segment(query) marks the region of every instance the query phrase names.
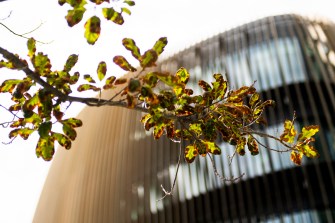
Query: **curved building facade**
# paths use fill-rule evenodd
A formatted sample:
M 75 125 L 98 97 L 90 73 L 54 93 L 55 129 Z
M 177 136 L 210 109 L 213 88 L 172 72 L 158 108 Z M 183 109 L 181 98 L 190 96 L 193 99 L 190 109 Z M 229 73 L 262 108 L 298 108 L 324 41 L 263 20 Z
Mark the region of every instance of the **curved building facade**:
M 134 111 L 117 108 L 85 108 L 79 115 L 85 125 L 78 130 L 78 137 L 70 151 L 58 150 L 45 183 L 35 215 L 34 222 L 72 222 L 245 222 L 335 222 L 335 47 L 335 24 L 325 21 L 314 21 L 295 15 L 281 15 L 262 19 L 236 28 L 215 36 L 185 50 L 161 62 L 157 69 L 175 71 L 181 66 L 187 68 L 195 79 L 191 82 L 196 90 L 195 78 L 210 81 L 214 73 L 224 73 L 233 88 L 251 84 L 256 80 L 255 86 L 261 92 L 264 99 L 274 99 L 277 107 L 268 109 L 265 115 L 269 126 L 262 130 L 271 134 L 280 134 L 284 119 L 291 119 L 295 110 L 297 114 L 296 124 L 299 129 L 302 125 L 317 124 L 322 127 L 315 146 L 320 151 L 320 158 L 315 160 L 305 160 L 300 168 L 290 162 L 289 154 L 273 152 L 262 148 L 258 156 L 253 157 L 249 154 L 235 157 L 230 166 L 227 156 L 233 154 L 234 148 L 221 144 L 225 148 L 221 156 L 214 156 L 215 165 L 225 177 L 235 177 L 246 174 L 241 180 L 233 183 L 220 181 L 215 175 L 210 160 L 206 158 L 197 158 L 193 164 L 181 163 L 173 196 L 157 201 L 163 194 L 161 187 L 170 188 L 173 181 L 179 152 L 178 145 L 165 138 L 155 141 L 151 134 L 145 132 L 139 120 L 142 114 Z M 278 143 L 261 138 L 261 142 L 272 148 L 280 148 Z

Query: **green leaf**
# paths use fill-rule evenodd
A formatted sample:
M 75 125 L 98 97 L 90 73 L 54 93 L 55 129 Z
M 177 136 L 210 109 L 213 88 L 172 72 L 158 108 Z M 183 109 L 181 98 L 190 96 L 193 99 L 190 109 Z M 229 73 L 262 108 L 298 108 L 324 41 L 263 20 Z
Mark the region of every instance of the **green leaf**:
M 192 163 L 195 159 L 198 154 L 198 151 L 195 145 L 191 144 L 193 145 L 188 145 L 185 149 L 185 159 L 188 163 Z
M 163 122 L 158 122 L 160 123 L 156 123 L 156 126 L 155 124 L 153 134 L 155 139 L 159 139 L 163 134 L 164 133 L 165 125 Z
M 133 57 L 134 57 L 139 60 L 140 60 L 141 54 L 140 55 L 140 50 L 136 45 L 135 41 L 133 39 L 129 38 L 124 38 L 122 41 L 123 46 L 132 53 Z
M 29 38 L 27 42 L 28 51 L 28 55 L 31 59 L 35 54 L 36 50 L 36 40 L 33 38 Z
M 157 61 L 158 57 L 158 55 L 156 51 L 152 49 L 149 50 L 148 50 L 141 56 L 140 60 L 140 64 L 142 68 L 151 67 L 156 65 L 155 62 Z
M 295 137 L 297 133 L 295 129 L 292 121 L 288 120 L 287 119 L 284 123 L 284 132 L 281 134 L 280 139 L 285 142 L 292 143 L 294 142 Z
M 79 85 L 77 89 L 79 92 L 85 91 L 87 90 L 100 91 L 101 89 L 95 86 L 88 84 L 81 84 L 83 85 Z
M 79 79 L 80 74 L 78 73 L 80 72 L 75 72 L 74 75 L 70 76 L 69 84 L 72 84 L 70 85 L 76 84 Z
M 66 136 L 62 134 L 53 132 L 52 131 L 51 136 L 54 139 L 52 140 L 57 140 L 59 144 L 65 148 L 65 149 L 69 149 L 71 148 L 71 144 L 72 144 L 70 139 Z
M 134 6 L 135 4 L 135 2 L 130 0 L 125 0 L 124 3 L 128 4 L 130 6 Z
M 52 102 L 52 98 L 51 94 L 42 94 L 43 90 L 40 90 L 38 95 L 39 99 L 38 108 L 38 113 L 41 118 L 51 119 L 51 113 L 53 104 Z
M 82 77 L 84 77 L 84 79 L 90 83 L 96 83 L 94 79 L 88 74 L 86 74 Z
M 298 141 L 303 141 L 307 139 L 307 140 L 314 136 L 319 130 L 319 126 L 315 125 L 311 125 L 311 126 L 304 127 L 302 128 L 302 132 L 300 133 L 298 137 Z
M 61 123 L 68 125 L 73 128 L 80 127 L 81 127 L 83 123 L 82 122 L 80 119 L 73 118 L 69 118 L 69 119 L 62 120 Z
M 47 122 L 45 122 L 41 123 L 38 129 L 38 134 L 39 132 L 40 137 L 44 138 L 48 137 L 52 127 L 52 123 L 49 121 Z
M 35 69 L 37 73 L 38 73 L 42 76 L 46 76 L 46 75 L 50 74 L 51 70 L 51 64 L 50 60 L 47 55 L 44 55 L 44 54 L 40 52 L 32 58 L 32 62 Z
M 135 79 L 131 78 L 128 84 L 128 90 L 131 92 L 139 91 L 141 87 L 141 84 L 139 80 L 137 79 Z
M 115 88 L 115 86 L 113 84 L 116 78 L 115 76 L 111 76 L 107 78 L 105 82 L 105 85 L 103 87 L 104 90 Z
M 113 58 L 113 62 L 119 66 L 121 68 L 126 71 L 130 71 L 132 72 L 136 71 L 136 67 L 135 69 L 123 56 L 116 56 Z
M 174 75 L 167 73 L 163 73 L 155 72 L 154 75 L 165 84 L 171 87 L 180 86 L 180 84 L 178 84 L 178 79 Z
M 12 93 L 14 89 L 19 83 L 23 82 L 23 80 L 15 79 L 7 79 L 9 80 L 5 80 L 1 85 L 0 88 L 0 92 L 3 93 L 7 92 Z
M 102 11 L 104 17 L 108 20 L 110 20 L 119 25 L 121 25 L 125 22 L 124 21 L 122 14 L 116 11 L 112 8 L 103 8 Z
M 80 8 L 75 8 L 71 10 L 68 10 L 68 12 L 65 18 L 67 22 L 69 27 L 72 27 L 79 23 L 81 21 L 86 10 L 84 7 L 78 7 Z
M 131 15 L 131 11 L 127 8 L 123 7 L 121 8 L 122 12 L 127 13 L 129 15 Z
M 54 154 L 54 139 L 53 139 L 50 137 L 48 137 L 44 138 L 40 137 L 37 144 L 36 149 L 36 153 L 37 157 L 41 157 L 46 161 L 50 161 L 52 158 Z
M 143 75 L 143 81 L 147 86 L 152 88 L 156 86 L 158 81 L 158 79 L 156 73 L 157 72 L 148 72 L 147 75 L 146 73 L 144 77 Z
M 9 138 L 17 137 L 18 135 L 22 137 L 24 140 L 28 139 L 28 138 L 30 135 L 31 134 L 35 131 L 35 129 L 25 128 L 20 128 L 12 130 L 9 134 Z
M 30 115 L 25 115 L 25 113 L 31 113 L 35 107 L 39 104 L 39 100 L 38 93 L 36 93 L 33 97 L 25 101 L 25 102 L 22 106 L 22 110 L 24 114 L 25 118 L 27 118 L 31 116 L 32 114 L 29 116 Z
M 64 66 L 63 70 L 66 72 L 70 72 L 73 67 L 74 67 L 78 60 L 78 55 L 73 54 L 69 56 Z
M 176 77 L 178 78 L 178 82 L 185 84 L 187 84 L 187 83 L 189 79 L 190 75 L 186 69 L 182 67 L 176 72 Z
M 63 128 L 62 128 L 64 133 L 67 137 L 73 141 L 76 138 L 77 134 L 73 127 L 70 127 L 72 126 L 66 123 L 63 123 Z
M 155 46 L 154 44 L 153 50 L 156 51 L 157 55 L 160 55 L 164 50 L 164 49 L 168 42 L 166 37 L 161 37 L 157 42 L 156 40 Z
M 100 24 L 100 20 L 97 16 L 93 16 L 86 21 L 85 26 L 85 33 L 84 35 L 87 40 L 88 43 L 93 45 L 98 39 L 99 38 L 101 29 Z
M 202 142 L 206 147 L 206 151 L 212 154 L 217 155 L 221 154 L 221 149 L 213 142 L 205 140 L 201 140 Z
M 196 134 L 196 136 L 200 136 L 202 133 L 201 124 L 199 123 L 191 123 L 189 126 L 189 130 Z
M 9 69 L 16 69 L 16 67 L 13 62 L 9 61 L 8 62 L 1 60 L 0 63 L 0 68 L 5 67 Z
M 105 62 L 103 61 L 99 63 L 97 70 L 97 74 L 100 81 L 102 81 L 102 78 L 103 80 L 105 76 L 107 71 L 107 66 Z

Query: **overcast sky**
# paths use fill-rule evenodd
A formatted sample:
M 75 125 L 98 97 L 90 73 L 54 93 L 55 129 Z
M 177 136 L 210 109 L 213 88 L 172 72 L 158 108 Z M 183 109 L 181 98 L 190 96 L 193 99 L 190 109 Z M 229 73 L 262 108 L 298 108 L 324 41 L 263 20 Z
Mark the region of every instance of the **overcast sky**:
M 0 3 L 0 21 L 19 34 L 29 32 L 42 24 L 40 28 L 29 35 L 41 41 L 51 43 L 43 45 L 38 45 L 38 50 L 44 51 L 52 59 L 53 67 L 61 69 L 68 55 L 74 53 L 79 54 L 79 63 L 75 68 L 83 73 L 89 73 L 94 74 L 99 61 L 106 60 L 108 67 L 108 74 L 119 76 L 124 73 L 111 63 L 113 57 L 118 54 L 130 55 L 122 50 L 121 41 L 124 37 L 133 37 L 142 50 L 152 46 L 159 37 L 167 36 L 169 43 L 163 56 L 168 56 L 208 37 L 231 28 L 266 16 L 287 13 L 296 13 L 312 17 L 324 17 L 335 21 L 334 0 L 208 0 L 204 1 L 198 0 L 148 0 L 136 1 L 137 5 L 132 8 L 133 14 L 125 17 L 125 23 L 122 27 L 112 24 L 103 23 L 101 36 L 95 47 L 88 46 L 83 37 L 83 23 L 72 29 L 68 28 L 64 18 L 67 8 L 58 6 L 58 0 L 9 0 Z M 16 140 L 10 145 L 0 145 L 0 222 L 11 223 L 31 222 L 41 189 L 49 167 L 51 163 L 36 158 L 34 150 L 36 143 L 36 137 L 28 141 Z M 12 34 L 0 25 L 0 46 L 23 56 L 27 54 L 26 49 L 26 40 Z M 5 79 L 11 78 L 12 73 L 0 69 L 0 83 Z M 0 142 L 8 142 L 7 136 L 8 130 L 0 129 Z M 74 114 L 79 111 L 81 107 L 76 107 L 70 111 Z M 0 108 L 1 117 L 6 117 L 6 111 Z M 91 9 L 87 15 L 98 13 L 95 9 Z M 0 100 L 3 104 L 4 97 L 0 94 Z

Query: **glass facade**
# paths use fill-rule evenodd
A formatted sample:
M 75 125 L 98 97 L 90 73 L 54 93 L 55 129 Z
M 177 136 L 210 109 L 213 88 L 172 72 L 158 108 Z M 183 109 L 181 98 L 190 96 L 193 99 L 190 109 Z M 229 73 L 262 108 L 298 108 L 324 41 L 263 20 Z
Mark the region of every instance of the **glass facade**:
M 218 171 L 228 178 L 244 175 L 242 179 L 236 182 L 223 182 L 215 175 L 209 158 L 200 158 L 190 165 L 183 161 L 180 167 L 175 190 L 173 196 L 157 202 L 163 195 L 161 187 L 170 188 L 174 178 L 179 151 L 178 144 L 165 139 L 155 141 L 150 134 L 144 132 L 142 125 L 138 121 L 142 115 L 133 111 L 105 108 L 94 110 L 87 108 L 78 116 L 86 123 L 78 134 L 78 138 L 70 151 L 58 150 L 43 191 L 35 215 L 34 222 L 335 222 L 335 47 L 335 25 L 327 21 L 314 21 L 295 15 L 281 15 L 262 19 L 233 29 L 206 40 L 175 55 L 159 63 L 158 69 L 175 72 L 180 66 L 186 67 L 194 78 L 190 81 L 191 88 L 198 92 L 196 80 L 203 79 L 210 82 L 214 73 L 224 73 L 232 88 L 236 88 L 254 83 L 264 99 L 274 99 L 277 107 L 268 109 L 265 115 L 268 122 L 268 127 L 260 130 L 277 135 L 282 131 L 282 122 L 286 119 L 291 119 L 295 110 L 297 114 L 296 128 L 310 124 L 319 124 L 322 128 L 315 145 L 320 151 L 321 157 L 316 160 L 304 160 L 302 168 L 292 165 L 288 154 L 261 149 L 258 156 L 235 156 L 230 166 L 228 156 L 234 154 L 234 148 L 224 144 L 220 145 L 223 150 L 222 156 L 214 156 L 214 161 Z M 278 143 L 259 137 L 259 141 L 271 148 L 279 148 Z

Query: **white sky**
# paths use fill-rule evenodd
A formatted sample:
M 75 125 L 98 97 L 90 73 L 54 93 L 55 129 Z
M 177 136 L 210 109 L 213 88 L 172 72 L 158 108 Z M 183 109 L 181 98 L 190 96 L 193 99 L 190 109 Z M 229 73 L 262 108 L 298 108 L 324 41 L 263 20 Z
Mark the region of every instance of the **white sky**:
M 163 56 L 169 55 L 215 34 L 236 26 L 265 16 L 292 12 L 313 17 L 318 16 L 325 17 L 335 21 L 334 0 L 210 0 L 203 1 L 199 0 L 138 0 L 136 6 L 132 7 L 132 16 L 125 16 L 125 24 L 120 27 L 115 25 L 103 23 L 102 34 L 95 47 L 88 46 L 83 37 L 83 23 L 79 24 L 76 28 L 68 29 L 64 17 L 66 13 L 66 7 L 60 7 L 57 0 L 9 0 L 0 3 L 0 21 L 18 33 L 25 33 L 35 28 L 42 22 L 44 23 L 38 30 L 29 35 L 41 41 L 48 42 L 53 41 L 49 44 L 39 45 L 38 49 L 48 54 L 53 63 L 53 67 L 61 69 L 68 55 L 74 53 L 79 54 L 79 63 L 74 69 L 80 71 L 82 75 L 88 73 L 94 75 L 98 62 L 106 60 L 108 68 L 108 74 L 119 76 L 124 73 L 111 63 L 112 59 L 117 54 L 129 56 L 127 52 L 122 50 L 121 41 L 124 37 L 134 38 L 137 44 L 143 51 L 152 46 L 159 37 L 167 36 L 169 43 Z M 17 140 L 10 145 L 0 144 L 0 222 L 9 223 L 19 223 L 31 222 L 50 163 L 36 158 L 34 150 L 37 138 L 36 137 L 27 141 Z M 26 40 L 13 35 L 0 25 L 0 46 L 23 56 L 27 54 L 26 47 Z M 13 78 L 12 74 L 1 68 L 0 73 L 0 83 L 5 79 Z M 8 130 L 0 128 L 0 142 L 8 142 Z M 0 108 L 0 122 L 7 116 L 6 111 Z M 75 115 L 80 109 L 77 105 L 70 112 Z M 0 100 L 2 104 L 5 97 L 0 94 Z M 11 16 L 5 20 L 1 20 L 11 13 Z M 95 13 L 94 8 L 89 13 Z

